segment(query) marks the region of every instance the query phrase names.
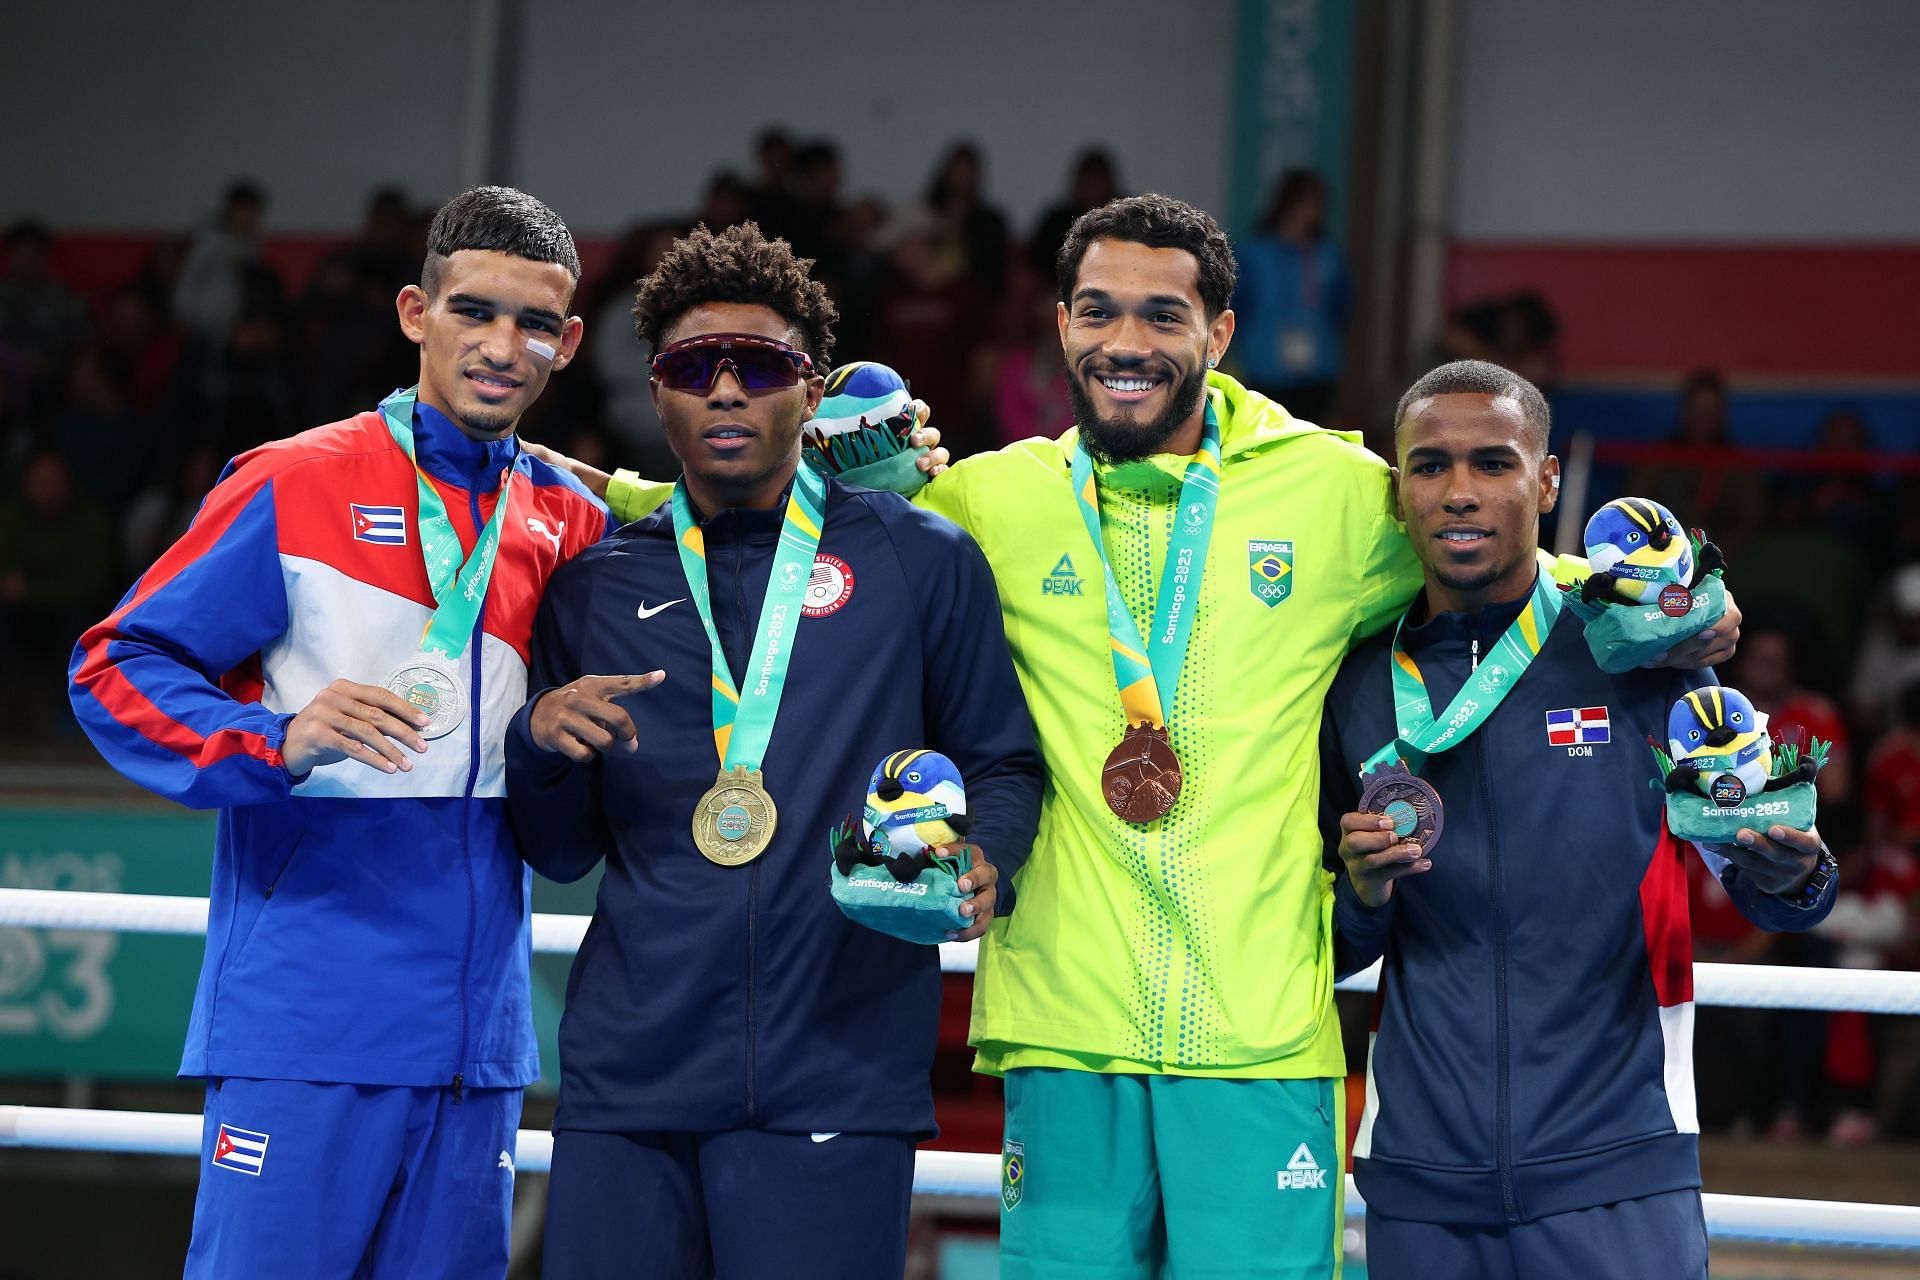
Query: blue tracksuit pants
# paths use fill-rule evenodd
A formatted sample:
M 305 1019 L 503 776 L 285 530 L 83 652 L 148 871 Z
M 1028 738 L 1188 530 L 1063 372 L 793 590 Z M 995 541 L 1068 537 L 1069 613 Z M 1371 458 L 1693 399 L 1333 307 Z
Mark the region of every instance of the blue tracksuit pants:
M 1369 1210 L 1366 1221 L 1368 1275 L 1374 1280 L 1432 1280 L 1439 1277 L 1472 1277 L 1476 1280 L 1648 1280 L 1705 1280 L 1708 1273 L 1708 1244 L 1699 1191 L 1690 1188 L 1543 1217 L 1529 1222 L 1499 1227 L 1468 1227 L 1393 1219 Z
M 279 1280 L 501 1280 L 506 1272 L 513 1178 L 512 1157 L 523 1092 L 518 1089 L 466 1089 L 457 1101 L 450 1090 L 230 1078 L 207 1085 L 199 1186 L 185 1276 L 190 1280 L 270 1277 Z
M 771 1133 L 752 1129 L 706 1134 L 614 1134 L 568 1130 L 556 1132 L 542 1272 L 546 1280 L 768 1280 L 898 1280 L 904 1272 L 915 1142 L 908 1135 Z

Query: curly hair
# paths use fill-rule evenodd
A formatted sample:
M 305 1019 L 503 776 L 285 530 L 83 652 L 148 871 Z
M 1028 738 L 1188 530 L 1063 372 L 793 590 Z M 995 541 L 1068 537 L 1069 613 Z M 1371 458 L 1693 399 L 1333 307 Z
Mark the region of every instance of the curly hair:
M 1209 320 L 1226 310 L 1236 284 L 1236 263 L 1229 241 L 1212 216 L 1200 208 L 1166 195 L 1150 194 L 1117 199 L 1083 214 L 1073 223 L 1060 250 L 1056 267 L 1061 301 L 1070 304 L 1084 254 L 1096 240 L 1111 240 L 1143 244 L 1152 248 L 1175 248 L 1187 252 L 1199 262 L 1199 291 Z
M 634 309 L 636 333 L 652 354 L 660 350 L 663 336 L 690 310 L 707 302 L 744 303 L 769 307 L 800 332 L 803 347 L 821 371 L 829 367 L 833 341 L 833 326 L 840 316 L 824 286 L 809 275 L 813 260 L 795 257 L 787 240 L 766 237 L 755 222 L 746 222 L 713 233 L 703 223 L 673 243 L 652 273 L 638 283 Z

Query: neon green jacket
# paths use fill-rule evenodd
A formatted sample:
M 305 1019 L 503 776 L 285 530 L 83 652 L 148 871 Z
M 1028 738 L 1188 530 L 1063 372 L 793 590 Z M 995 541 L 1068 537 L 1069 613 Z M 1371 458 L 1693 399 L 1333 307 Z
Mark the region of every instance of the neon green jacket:
M 1323 698 L 1350 645 L 1396 618 L 1419 588 L 1420 570 L 1391 508 L 1387 465 L 1356 438 L 1292 420 L 1282 407 L 1216 373 L 1208 385 L 1222 432 L 1222 487 L 1188 653 L 1169 723 L 1186 782 L 1171 814 L 1145 828 L 1112 816 L 1099 791 L 1100 768 L 1125 726 L 1111 662 L 1100 561 L 1074 501 L 1069 475 L 1075 432 L 962 460 L 915 499 L 968 529 L 987 555 L 998 584 L 1007 634 L 1049 771 L 1038 838 L 1018 881 L 1018 910 L 994 922 L 981 948 L 971 1035 L 983 1071 L 1038 1065 L 1109 1071 L 1265 1077 L 1335 1077 L 1345 1070 L 1332 1003 L 1331 874 L 1322 869 L 1317 745 Z M 1123 597 L 1143 628 L 1152 611 L 1187 458 L 1166 456 L 1099 470 L 1103 526 Z M 620 519 L 634 519 L 666 491 L 624 479 L 608 495 Z

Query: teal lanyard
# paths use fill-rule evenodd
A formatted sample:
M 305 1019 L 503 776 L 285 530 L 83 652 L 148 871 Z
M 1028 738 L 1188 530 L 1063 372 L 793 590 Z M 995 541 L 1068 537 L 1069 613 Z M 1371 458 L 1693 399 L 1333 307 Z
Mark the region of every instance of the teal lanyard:
M 429 584 L 437 606 L 422 635 L 421 650 L 458 660 L 469 642 L 482 607 L 495 562 L 502 526 L 507 509 L 513 467 L 509 465 L 497 496 L 493 515 L 484 527 L 471 554 L 461 563 L 461 544 L 441 496 L 419 465 L 412 426 L 418 386 L 395 392 L 380 403 L 379 410 L 395 442 L 407 455 L 416 475 L 418 494 L 418 531 Z
M 713 618 L 702 528 L 694 519 L 683 479 L 673 487 L 672 510 L 677 546 L 692 602 L 709 636 L 712 656 L 711 701 L 715 747 L 724 770 L 760 770 L 769 743 L 784 688 L 804 596 L 822 531 L 827 482 L 806 465 L 797 468 L 752 646 L 745 693 L 736 688 Z
M 1170 713 L 1191 636 L 1218 498 L 1220 479 L 1220 430 L 1211 400 L 1206 405 L 1201 446 L 1184 471 L 1173 530 L 1157 596 L 1151 637 L 1144 642 L 1118 587 L 1104 541 L 1093 461 L 1077 439 L 1070 469 L 1078 507 L 1102 563 L 1106 594 L 1111 655 L 1122 704 L 1130 726 L 1144 723 L 1164 727 Z
M 1472 735 L 1489 718 L 1537 656 L 1562 608 L 1563 594 L 1554 583 L 1548 558 L 1538 554 L 1537 576 L 1528 604 L 1474 669 L 1443 714 L 1435 716 L 1421 671 L 1400 642 L 1405 616 L 1397 626 L 1391 653 L 1391 668 L 1398 735 L 1367 760 L 1361 768 L 1362 775 L 1400 758 L 1416 771 L 1429 756 L 1455 747 Z

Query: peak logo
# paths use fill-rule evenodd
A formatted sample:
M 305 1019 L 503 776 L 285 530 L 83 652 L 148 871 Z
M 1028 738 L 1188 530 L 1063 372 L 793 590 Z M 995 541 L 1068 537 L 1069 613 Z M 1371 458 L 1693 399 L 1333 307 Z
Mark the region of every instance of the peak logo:
M 1311 1153 L 1307 1144 L 1303 1142 L 1298 1147 L 1285 1168 L 1278 1171 L 1278 1189 L 1282 1191 L 1301 1189 L 1323 1189 L 1327 1186 L 1325 1169 L 1318 1164 Z
M 1042 596 L 1082 596 L 1084 583 L 1072 564 L 1070 555 L 1063 554 L 1056 565 L 1042 581 Z

